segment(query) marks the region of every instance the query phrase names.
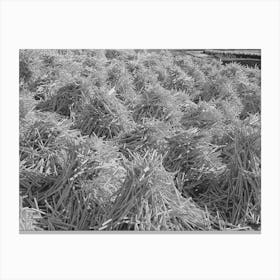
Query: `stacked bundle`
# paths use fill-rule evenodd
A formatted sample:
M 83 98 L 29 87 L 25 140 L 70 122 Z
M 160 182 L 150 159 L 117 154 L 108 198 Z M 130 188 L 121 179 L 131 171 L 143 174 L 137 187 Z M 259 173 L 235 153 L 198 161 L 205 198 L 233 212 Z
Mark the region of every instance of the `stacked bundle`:
M 169 90 L 184 91 L 182 92 L 190 93 L 193 89 L 194 85 L 194 81 L 192 77 L 183 72 L 179 67 L 172 67 L 174 68 L 168 69 L 168 74 L 167 78 L 164 82 L 164 88 L 165 88 Z
M 116 96 L 123 101 L 129 106 L 137 99 L 136 94 L 132 76 L 126 68 L 126 64 L 125 63 L 120 61 L 112 60 L 109 65 L 107 69 L 108 76 L 106 81 L 111 88 L 113 88 L 116 93 Z
M 173 136 L 167 139 L 168 143 L 168 152 L 164 158 L 163 165 L 170 172 L 177 172 L 176 179 L 177 188 L 187 196 L 190 194 L 204 192 L 209 183 L 215 182 L 219 175 L 223 173 L 225 169 L 225 165 L 221 163 L 219 148 L 221 147 L 211 145 L 207 137 L 198 131 L 199 130 L 194 128 Z
M 175 123 L 178 122 L 181 116 L 181 112 L 177 103 L 170 92 L 159 85 L 154 85 L 146 88 L 142 94 L 140 99 L 138 103 L 134 108 L 133 117 L 134 121 L 140 123 L 145 119 L 155 119 L 167 122 Z
M 31 60 L 30 51 L 26 50 L 21 50 L 19 54 L 19 78 L 20 84 L 21 86 L 26 85 L 28 85 L 33 75 L 31 67 Z
M 134 88 L 137 93 L 143 93 L 148 86 L 152 85 L 157 83 L 157 78 L 154 72 L 149 68 L 147 68 L 138 60 L 134 61 L 130 61 L 126 63 L 126 67 L 128 71 L 128 72 L 131 76 L 133 83 Z
M 54 122 L 35 119 L 33 123 L 26 124 L 26 126 L 22 125 L 22 132 L 20 135 L 20 161 L 24 162 L 24 166 L 33 170 L 37 170 L 41 173 L 52 174 L 57 174 L 57 170 L 60 169 L 59 162 L 57 159 L 58 154 L 57 152 L 58 148 L 56 144 L 56 137 L 60 134 L 61 130 Z
M 90 135 L 94 134 L 99 137 L 104 137 L 105 139 L 109 139 L 113 138 L 119 134 L 122 130 L 126 130 L 133 125 L 130 115 L 127 109 L 115 95 L 111 92 L 107 92 L 98 92 L 93 96 L 90 99 L 87 103 L 83 104 L 83 109 L 79 113 L 76 121 L 73 127 L 81 130 L 82 135 Z
M 174 186 L 172 174 L 166 172 L 162 165 L 162 158 L 155 152 L 148 152 L 142 157 L 137 154 L 133 155 L 133 160 L 125 165 L 127 171 L 127 175 L 123 185 L 117 193 L 114 201 L 110 209 L 100 225 L 99 230 L 146 230 L 150 231 L 157 230 L 203 230 L 211 228 L 211 221 L 206 212 L 197 207 L 195 203 L 190 199 L 186 199 L 182 197 Z
M 19 116 L 20 122 L 22 122 L 27 114 L 35 107 L 37 102 L 35 101 L 31 95 L 29 95 L 23 91 L 20 91 L 19 104 Z
M 227 166 L 226 172 L 221 177 L 218 184 L 213 184 L 207 189 L 205 193 L 201 194 L 197 199 L 200 205 L 207 205 L 209 211 L 215 212 L 218 208 L 220 215 L 224 221 L 228 221 L 235 225 L 242 224 L 251 223 L 256 225 L 260 224 L 260 209 L 261 203 L 260 199 L 261 189 L 261 169 L 260 152 L 261 148 L 260 137 L 260 121 L 258 116 L 254 116 L 244 122 L 237 125 L 226 135 L 222 142 L 227 144 L 222 149 L 221 154 L 223 161 Z
M 42 212 L 38 209 L 31 209 L 27 207 L 23 207 L 22 203 L 22 199 L 20 196 L 19 209 L 19 230 L 22 231 L 41 231 L 42 229 L 38 226 L 37 225 L 39 219 L 41 219 L 41 215 L 40 212 Z
M 67 144 L 74 144 L 82 141 L 79 131 L 73 130 L 69 130 L 71 123 L 68 119 L 62 119 L 60 115 L 53 113 L 30 112 L 21 124 L 20 131 L 20 161 L 24 162 L 24 166 L 33 170 L 36 170 L 42 173 L 58 175 L 58 170 L 61 170 L 61 162 L 64 152 L 67 148 Z
M 123 153 L 126 158 L 131 158 L 131 153 L 138 153 L 143 156 L 147 150 L 156 150 L 160 153 L 164 153 L 166 150 L 166 146 L 167 142 L 164 138 L 171 134 L 172 128 L 166 124 L 166 123 L 154 120 L 150 121 L 146 121 L 143 125 L 138 125 L 133 129 L 123 133 L 118 137 L 117 142 L 119 146 L 120 152 Z
M 197 104 L 190 102 L 185 106 L 183 115 L 180 122 L 185 129 L 188 129 L 193 127 L 210 129 L 213 125 L 223 120 L 223 116 L 219 110 L 217 109 L 215 104 L 213 104 L 201 101 Z
M 20 182 L 20 192 L 23 199 L 24 206 L 29 208 L 40 209 L 41 218 L 37 221 L 41 228 L 49 230 L 79 230 L 92 228 L 96 227 L 103 218 L 104 212 L 112 202 L 112 196 L 122 184 L 126 173 L 124 169 L 121 165 L 121 159 L 120 155 L 113 146 L 104 143 L 97 137 L 92 139 L 88 139 L 77 145 L 68 143 L 61 162 L 61 168 L 56 176 L 52 174 L 48 175 L 30 167 L 26 167 L 24 162 L 21 163 Z
M 59 114 L 70 117 L 71 109 L 72 106 L 75 106 L 75 110 L 79 110 L 81 105 L 80 103 L 82 97 L 84 93 L 80 83 L 70 83 L 60 88 L 55 95 L 51 96 L 50 98 L 45 101 L 40 102 L 36 107 L 36 110 L 57 112 Z

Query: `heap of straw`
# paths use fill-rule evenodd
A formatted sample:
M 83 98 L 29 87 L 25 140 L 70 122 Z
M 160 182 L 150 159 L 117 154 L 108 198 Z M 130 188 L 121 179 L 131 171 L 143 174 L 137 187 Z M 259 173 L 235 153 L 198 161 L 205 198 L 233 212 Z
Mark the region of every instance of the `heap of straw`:
M 118 139 L 116 139 L 119 146 L 120 152 L 123 153 L 126 158 L 131 158 L 131 153 L 137 153 L 141 155 L 145 154 L 147 150 L 156 150 L 162 154 L 166 152 L 167 145 L 166 137 L 171 134 L 172 128 L 167 124 L 163 122 L 155 120 L 147 120 L 142 125 L 138 125 L 134 128 L 119 135 Z
M 25 122 L 21 124 L 20 139 L 20 161 L 26 168 L 30 168 L 33 170 L 37 170 L 42 173 L 49 174 L 53 174 L 57 175 L 62 165 L 65 148 L 68 142 L 71 143 L 78 143 L 83 139 L 79 137 L 79 132 L 74 130 L 70 131 L 69 129 L 71 124 L 68 120 L 62 120 L 54 113 L 38 113 L 34 112 L 27 115 Z
M 131 107 L 137 99 L 137 95 L 135 91 L 135 87 L 133 83 L 133 78 L 132 76 L 126 68 L 125 64 L 123 63 L 116 63 L 114 60 L 109 67 L 108 71 L 108 75 L 107 82 L 110 86 L 116 92 L 116 96 L 126 104 L 126 105 Z
M 19 119 L 21 123 L 22 121 L 29 112 L 35 107 L 36 103 L 36 101 L 32 98 L 33 97 L 24 93 L 20 92 L 19 105 Z
M 112 202 L 113 196 L 123 183 L 126 172 L 121 163 L 121 154 L 117 152 L 117 148 L 109 143 L 105 143 L 100 139 L 96 137 L 90 139 L 85 139 L 77 143 L 64 140 L 64 147 L 59 146 L 59 149 L 64 149 L 59 153 L 61 166 L 56 175 L 47 173 L 26 165 L 24 161 L 21 162 L 20 173 L 20 193 L 24 198 L 23 200 L 25 207 L 39 209 L 41 214 L 38 224 L 41 228 L 48 230 L 75 230 L 94 229 L 103 218 L 104 212 Z
M 59 114 L 70 117 L 71 109 L 73 109 L 72 106 L 75 106 L 77 111 L 79 109 L 80 105 L 80 101 L 83 95 L 83 91 L 81 87 L 80 83 L 70 83 L 60 88 L 55 95 L 52 96 L 48 99 L 37 104 L 36 108 L 37 110 L 46 111 L 56 112 Z
M 40 210 L 26 207 L 23 207 L 23 203 L 22 202 L 23 198 L 21 197 L 20 196 L 19 207 L 19 230 L 22 231 L 39 231 L 43 230 L 37 225 L 37 220 L 41 218 Z
M 185 73 L 178 67 L 174 67 L 173 69 L 169 69 L 167 78 L 164 82 L 164 87 L 169 90 L 173 90 L 187 92 L 185 93 L 191 92 L 194 86 L 194 82 L 193 78 Z
M 184 108 L 184 113 L 182 117 L 180 122 L 185 129 L 189 129 L 193 127 L 204 128 L 211 128 L 214 124 L 219 122 L 223 120 L 223 116 L 220 111 L 216 108 L 215 104 L 211 104 L 201 101 L 203 102 L 201 102 L 197 104 L 193 103 L 189 103 L 188 106 Z
M 114 202 L 105 216 L 100 226 L 99 230 L 144 230 L 148 231 L 161 230 L 165 231 L 180 230 L 205 230 L 211 228 L 211 221 L 205 211 L 201 210 L 191 199 L 186 199 L 181 196 L 174 185 L 173 180 L 173 175 L 165 171 L 162 165 L 162 157 L 155 152 L 148 152 L 142 157 L 136 154 L 133 157 L 133 161 L 125 163 L 125 167 L 128 172 L 123 185 L 117 193 Z
M 132 124 L 132 122 L 127 109 L 121 102 L 120 100 L 115 97 L 113 92 L 103 92 L 99 93 L 96 93 L 88 102 L 83 105 L 83 109 L 78 115 L 77 119 L 73 127 L 81 130 L 82 135 L 95 135 L 99 137 L 104 137 L 105 139 L 109 139 L 113 138 L 118 135 L 122 131 L 128 129 Z
M 216 212 L 216 209 L 219 209 L 219 214 L 222 219 L 235 225 L 245 225 L 251 223 L 256 225 L 260 223 L 261 199 L 261 180 L 260 141 L 260 131 L 259 122 L 255 117 L 247 120 L 245 124 L 232 128 L 231 132 L 226 135 L 227 139 L 223 139 L 228 143 L 222 150 L 221 155 L 227 166 L 226 172 L 220 178 L 218 184 L 213 184 L 207 189 L 205 193 L 200 194 L 196 199 L 199 205 L 206 205 L 210 212 Z
M 135 106 L 133 114 L 133 118 L 135 122 L 140 123 L 144 121 L 142 120 L 149 119 L 155 119 L 168 122 L 174 122 L 174 123 L 178 122 L 181 117 L 181 113 L 176 102 L 175 102 L 173 97 L 168 90 L 165 89 L 158 85 L 154 86 L 150 86 L 143 92 L 139 101 L 137 105 Z
M 168 151 L 163 162 L 165 168 L 170 172 L 177 172 L 176 177 L 176 185 L 179 190 L 186 195 L 189 195 L 190 191 L 194 190 L 197 192 L 205 191 L 205 187 L 219 175 L 225 171 L 225 167 L 220 158 L 219 146 L 212 146 L 206 136 L 194 128 L 168 138 Z

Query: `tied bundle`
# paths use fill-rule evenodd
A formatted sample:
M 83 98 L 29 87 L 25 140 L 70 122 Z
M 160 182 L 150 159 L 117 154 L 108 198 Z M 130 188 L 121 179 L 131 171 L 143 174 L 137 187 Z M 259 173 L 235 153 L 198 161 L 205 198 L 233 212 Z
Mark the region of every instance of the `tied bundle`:
M 245 120 L 244 122 L 237 125 L 224 135 L 222 141 L 228 143 L 221 150 L 221 156 L 222 160 L 227 166 L 226 170 L 220 178 L 217 184 L 213 184 L 208 188 L 206 192 L 196 197 L 200 205 L 206 205 L 210 212 L 216 212 L 216 209 L 219 209 L 219 214 L 223 220 L 231 223 L 235 225 L 244 224 L 251 224 L 257 226 L 260 224 L 261 199 L 261 167 L 260 152 L 261 148 L 260 137 L 260 118 L 256 115 Z
M 115 200 L 101 224 L 99 230 L 144 230 L 148 231 L 161 230 L 204 230 L 211 228 L 211 220 L 203 210 L 201 209 L 190 199 L 183 198 L 176 189 L 173 182 L 173 174 L 166 172 L 162 165 L 162 157 L 155 152 L 147 151 L 143 157 L 136 154 L 133 155 L 133 160 L 125 164 L 127 174 L 123 185 L 117 193 Z
M 172 133 L 172 127 L 165 123 L 160 121 L 154 120 L 147 120 L 141 125 L 139 124 L 134 128 L 128 131 L 122 132 L 116 140 L 118 144 L 121 153 L 127 158 L 131 158 L 131 153 L 137 153 L 141 155 L 145 154 L 147 150 L 157 150 L 157 152 L 161 154 L 165 153 L 167 146 L 167 142 L 165 138 Z
M 129 112 L 119 99 L 115 97 L 113 92 L 98 92 L 92 96 L 88 102 L 83 105 L 82 111 L 78 114 L 77 119 L 73 127 L 81 130 L 82 135 L 94 135 L 108 139 L 114 138 L 116 136 L 122 131 L 130 128 L 133 124 Z
M 133 118 L 136 123 L 142 123 L 146 119 L 154 119 L 167 122 L 173 124 L 178 123 L 181 117 L 180 105 L 176 101 L 174 97 L 171 92 L 165 89 L 159 85 L 151 85 L 153 86 L 148 86 L 142 94 L 137 103 L 134 109 Z
M 192 196 L 197 193 L 204 192 L 208 184 L 215 181 L 219 175 L 223 173 L 225 169 L 225 165 L 221 162 L 219 148 L 219 146 L 214 146 L 209 143 L 207 137 L 196 128 L 192 128 L 187 131 L 178 134 L 168 138 L 168 151 L 164 159 L 163 164 L 167 171 L 172 172 L 176 172 L 176 186 L 183 194 L 187 196 L 191 194 Z
M 66 116 L 70 117 L 71 111 L 71 110 L 75 110 L 76 111 L 80 110 L 82 97 L 85 93 L 82 88 L 80 83 L 70 83 L 60 88 L 55 95 L 52 96 L 48 99 L 37 104 L 36 109 L 38 110 L 55 112 L 64 116 Z

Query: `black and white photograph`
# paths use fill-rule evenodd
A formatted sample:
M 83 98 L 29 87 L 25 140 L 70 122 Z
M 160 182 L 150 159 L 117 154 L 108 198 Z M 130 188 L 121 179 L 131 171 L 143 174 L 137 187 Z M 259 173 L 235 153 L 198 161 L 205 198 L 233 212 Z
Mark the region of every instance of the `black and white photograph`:
M 276 0 L 62 0 L 0 0 L 0 280 L 253 280 L 280 280 L 280 79 L 280 2 Z
M 20 49 L 19 54 L 19 159 L 20 173 L 19 190 L 20 212 L 20 231 L 228 231 L 261 231 L 261 49 L 50 49 Z

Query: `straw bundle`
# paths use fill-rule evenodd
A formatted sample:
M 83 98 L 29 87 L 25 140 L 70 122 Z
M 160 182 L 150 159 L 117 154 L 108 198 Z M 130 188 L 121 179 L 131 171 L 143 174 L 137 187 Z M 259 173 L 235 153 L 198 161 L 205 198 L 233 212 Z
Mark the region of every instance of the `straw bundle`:
M 198 229 L 202 230 L 210 227 L 211 223 L 204 211 L 198 208 L 194 202 L 189 199 L 185 199 L 180 196 L 173 183 L 173 176 L 165 171 L 162 165 L 162 158 L 155 152 L 148 152 L 142 157 L 135 154 L 132 162 L 126 164 L 127 175 L 122 188 L 117 192 L 115 201 L 105 217 L 102 224 L 100 226 L 99 230 L 146 230 L 150 231 L 157 230 L 189 230 Z
M 83 93 L 83 91 L 80 84 L 78 83 L 71 83 L 69 84 L 64 86 L 58 90 L 56 94 L 45 101 L 40 102 L 36 107 L 36 110 L 57 112 L 59 114 L 70 117 L 71 109 L 71 108 L 74 104 L 77 110 L 79 106 L 80 108 L 80 103 Z
M 244 224 L 253 217 L 260 223 L 260 209 L 261 203 L 260 199 L 261 189 L 261 181 L 260 142 L 260 128 L 258 119 L 255 117 L 246 121 L 244 125 L 234 127 L 227 137 L 228 145 L 224 146 L 221 155 L 224 161 L 227 165 L 227 170 L 220 178 L 219 183 L 208 188 L 206 192 L 196 198 L 200 205 L 207 205 L 209 211 L 217 211 L 214 209 L 218 209 L 223 220 L 227 221 L 235 225 Z
M 106 139 L 110 139 L 118 135 L 121 131 L 126 129 L 133 125 L 127 109 L 114 95 L 106 92 L 100 92 L 102 93 L 97 93 L 88 101 L 90 102 L 84 104 L 82 111 L 78 115 L 77 119 L 73 127 L 81 130 L 82 135 L 90 135 L 94 134 L 99 137 L 103 137 Z
M 26 117 L 24 121 L 21 125 L 20 134 L 20 161 L 26 168 L 30 168 L 46 174 L 53 174 L 57 175 L 61 169 L 63 160 L 64 154 L 70 144 L 78 144 L 83 140 L 80 136 L 78 131 L 70 130 L 71 122 L 67 120 L 61 119 L 60 115 L 53 113 L 30 112 Z
M 157 150 L 158 153 L 162 154 L 166 152 L 167 145 L 167 141 L 164 139 L 169 135 L 171 135 L 173 128 L 166 123 L 155 120 L 146 121 L 143 125 L 138 125 L 133 129 L 120 134 L 116 140 L 118 144 L 120 152 L 124 154 L 126 158 L 131 158 L 131 153 L 137 153 L 141 155 L 145 154 L 147 150 Z
M 219 122 L 223 120 L 223 116 L 220 111 L 216 108 L 215 104 L 213 104 L 201 101 L 197 104 L 193 103 L 189 103 L 188 106 L 185 106 L 183 115 L 180 122 L 185 129 L 189 129 L 193 127 L 203 128 L 207 128 L 207 129 L 211 128 L 214 124 Z
M 157 86 L 150 86 L 142 93 L 141 98 L 138 103 L 134 108 L 133 117 L 134 121 L 140 123 L 145 119 L 155 119 L 164 121 L 169 122 L 174 122 L 174 123 L 178 122 L 181 116 L 181 113 L 178 105 L 175 101 L 171 93 L 160 86 L 156 85 Z
M 22 202 L 23 198 L 21 197 L 20 196 L 19 211 L 19 230 L 22 231 L 39 231 L 43 230 L 38 226 L 37 220 L 41 218 L 40 210 L 26 207 L 23 207 Z
M 220 157 L 219 146 L 212 146 L 206 136 L 201 133 L 196 129 L 189 129 L 189 130 L 178 134 L 167 139 L 168 143 L 168 151 L 164 159 L 163 164 L 167 171 L 172 172 L 177 172 L 176 181 L 177 188 L 183 193 L 188 195 L 192 189 L 197 192 L 201 192 L 205 191 L 205 187 L 219 175 L 225 171 L 225 167 L 222 163 Z
M 64 158 L 61 164 L 61 168 L 56 176 L 40 172 L 31 168 L 26 168 L 23 162 L 21 167 L 20 178 L 20 191 L 24 198 L 24 203 L 28 207 L 41 209 L 42 217 L 39 221 L 40 226 L 45 229 L 52 230 L 76 230 L 88 229 L 96 226 L 102 218 L 105 210 L 111 202 L 111 197 L 120 187 L 123 181 L 125 175 L 125 171 L 120 164 L 120 156 L 114 147 L 104 143 L 99 139 L 89 139 L 77 145 L 68 144 L 68 149 L 64 151 Z
M 142 62 L 138 60 L 136 61 L 130 61 L 126 63 L 126 70 L 127 68 L 129 74 L 131 75 L 133 83 L 133 86 L 136 92 L 140 94 L 144 92 L 146 88 L 157 83 L 157 78 L 154 72 L 150 69 L 145 67 Z
M 123 62 L 113 60 L 110 65 L 107 69 L 108 73 L 107 71 L 108 76 L 107 81 L 106 81 L 115 92 L 117 97 L 124 102 L 129 106 L 130 106 L 134 103 L 137 98 L 134 85 L 133 82 L 133 78 L 132 76 L 126 68 L 126 64 Z
M 169 69 L 167 78 L 166 79 L 163 84 L 163 87 L 169 90 L 184 91 L 182 92 L 190 93 L 193 89 L 194 85 L 194 81 L 192 77 L 183 72 L 179 67 L 174 67 L 173 69 Z
M 36 103 L 36 101 L 29 95 L 25 93 L 20 92 L 19 103 L 19 120 L 22 121 L 29 112 L 35 107 Z

